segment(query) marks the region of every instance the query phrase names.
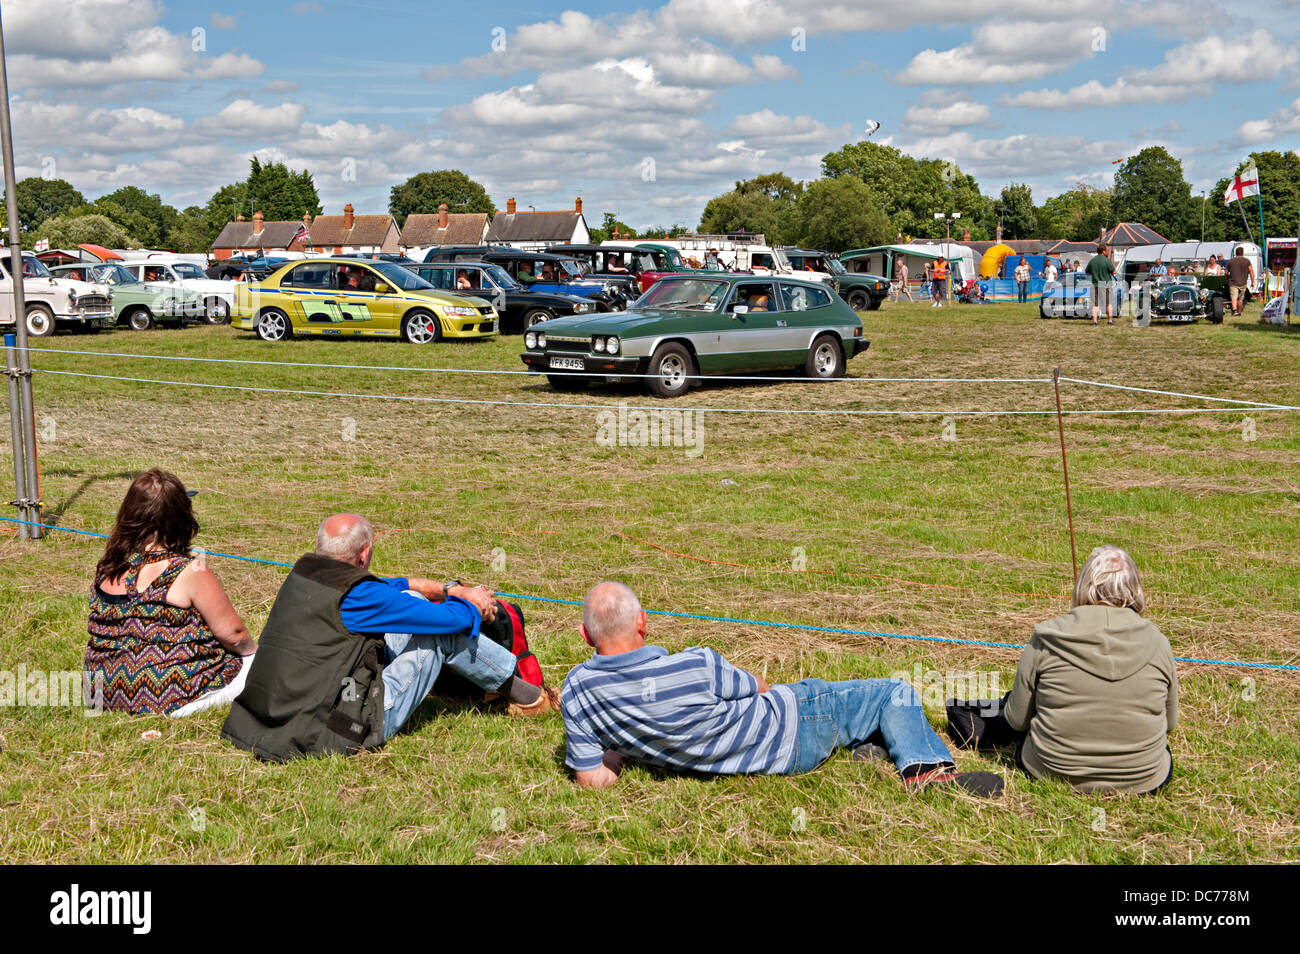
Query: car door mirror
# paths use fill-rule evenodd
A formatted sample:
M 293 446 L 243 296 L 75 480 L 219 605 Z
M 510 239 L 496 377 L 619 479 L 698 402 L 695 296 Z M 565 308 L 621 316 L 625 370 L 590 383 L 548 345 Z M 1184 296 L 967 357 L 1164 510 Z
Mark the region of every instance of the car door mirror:
M 377 294 L 385 294 L 389 293 L 393 290 L 389 284 L 382 282 L 377 282 L 374 287 L 374 292 Z
M 739 304 L 734 306 L 731 310 L 732 317 L 748 315 L 749 309 L 748 305 Z

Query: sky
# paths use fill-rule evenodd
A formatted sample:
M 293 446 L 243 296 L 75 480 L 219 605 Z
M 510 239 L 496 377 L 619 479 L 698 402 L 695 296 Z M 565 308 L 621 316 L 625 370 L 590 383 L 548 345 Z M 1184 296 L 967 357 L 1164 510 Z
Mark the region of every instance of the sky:
M 1038 203 L 1079 183 L 1109 186 L 1118 160 L 1156 143 L 1181 160 L 1194 192 L 1210 188 L 1253 149 L 1293 149 L 1300 145 L 1300 0 L 856 0 L 672 0 L 658 5 L 618 2 L 565 5 L 333 0 L 218 0 L 0 0 L 18 175 L 66 179 L 90 198 L 134 184 L 178 207 L 205 203 L 217 188 L 246 176 L 250 156 L 311 170 L 326 211 L 386 212 L 390 187 L 418 172 L 455 167 L 483 184 L 499 209 L 513 196 L 521 209 L 566 209 L 580 195 L 592 226 L 608 211 L 635 227 L 698 223 L 705 203 L 743 179 L 777 170 L 802 181 L 818 177 L 823 155 L 867 137 L 915 156 L 954 162 L 992 196 L 1010 182 L 1028 183 Z

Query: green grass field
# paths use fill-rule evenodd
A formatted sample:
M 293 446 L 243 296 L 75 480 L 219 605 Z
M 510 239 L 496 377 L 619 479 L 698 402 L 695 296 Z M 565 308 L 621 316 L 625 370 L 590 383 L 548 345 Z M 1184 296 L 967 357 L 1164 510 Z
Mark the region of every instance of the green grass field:
M 876 632 L 1023 644 L 1035 622 L 1067 609 L 1071 560 L 1055 417 L 699 414 L 703 453 L 600 443 L 598 410 L 372 400 L 180 387 L 38 373 L 34 377 L 46 517 L 64 526 L 106 532 L 131 477 L 155 464 L 174 471 L 194 490 L 203 548 L 289 562 L 310 548 L 319 519 L 340 509 L 368 514 L 379 529 L 374 569 L 485 582 L 501 591 L 573 600 L 611 576 L 636 587 L 647 608 Z M 518 720 L 430 699 L 405 732 L 378 753 L 270 766 L 219 740 L 224 710 L 185 721 L 83 713 L 75 707 L 0 707 L 0 862 L 1090 862 L 1094 863 L 1283 862 L 1300 858 L 1300 673 L 1181 664 L 1182 724 L 1172 738 L 1174 783 L 1158 797 L 1093 797 L 1022 776 L 1006 755 L 957 754 L 962 768 L 1003 771 L 1006 796 L 987 804 L 945 792 L 908 796 L 890 768 L 837 757 L 806 777 L 677 778 L 630 766 L 614 789 L 580 792 L 565 773 L 560 719 Z M 1296 664 L 1300 657 L 1296 558 L 1300 504 L 1300 418 L 1293 412 L 1235 410 L 1222 413 L 1072 416 L 1065 422 L 1080 559 L 1103 541 L 1127 547 L 1142 570 L 1152 617 L 1182 657 Z M 699 408 L 997 410 L 1054 408 L 1051 384 L 714 382 L 671 404 L 617 386 L 560 396 L 536 378 L 428 373 L 423 367 L 521 370 L 519 338 L 439 346 L 300 340 L 270 346 L 223 328 L 55 337 L 42 348 L 410 368 L 402 372 L 205 364 L 35 353 L 37 369 L 271 388 L 505 401 Z M 1257 309 L 1222 326 L 1093 328 L 1085 322 L 1041 321 L 1029 306 L 930 307 L 889 304 L 864 316 L 872 349 L 849 363 L 850 377 L 937 378 L 1065 376 L 1293 405 L 1300 402 L 1300 331 L 1256 325 Z M 673 650 L 704 643 L 771 681 L 972 672 L 1010 687 L 1017 650 L 652 616 L 650 639 Z M 55 671 L 79 669 L 86 639 L 86 602 L 101 541 L 54 531 L 42 542 L 20 541 L 10 525 L 0 540 L 0 668 Z M 546 677 L 557 684 L 586 654 L 575 606 L 521 600 Z M 215 558 L 211 561 L 254 634 L 260 630 L 285 570 Z M 1197 401 L 1064 385 L 1066 409 L 1193 407 Z M 943 708 L 928 713 L 942 735 Z

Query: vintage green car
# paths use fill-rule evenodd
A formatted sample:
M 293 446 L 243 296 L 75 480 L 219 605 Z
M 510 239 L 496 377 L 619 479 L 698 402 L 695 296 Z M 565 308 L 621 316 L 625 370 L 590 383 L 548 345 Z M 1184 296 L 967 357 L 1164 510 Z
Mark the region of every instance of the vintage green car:
M 701 376 L 797 368 L 810 377 L 824 379 L 843 376 L 847 359 L 869 348 L 859 316 L 822 283 L 780 277 L 713 273 L 698 273 L 661 278 L 625 312 L 557 318 L 537 324 L 526 332 L 522 360 L 532 372 L 545 374 L 556 390 L 579 390 L 595 380 L 616 381 L 630 375 L 641 375 L 651 393 L 664 398 L 677 397 L 701 382 Z
M 1172 323 L 1188 323 L 1203 317 L 1215 324 L 1222 323 L 1225 309 L 1226 297 L 1222 291 L 1202 286 L 1197 275 L 1175 275 L 1160 278 L 1153 282 L 1147 282 L 1139 287 L 1135 306 L 1140 319 L 1166 321 Z
M 71 263 L 49 269 L 55 277 L 108 284 L 112 290 L 112 304 L 117 324 L 124 324 L 137 331 L 149 330 L 160 322 L 173 322 L 178 325 L 203 319 L 205 311 L 202 295 L 170 283 L 142 282 L 128 269 L 118 264 L 111 263 Z

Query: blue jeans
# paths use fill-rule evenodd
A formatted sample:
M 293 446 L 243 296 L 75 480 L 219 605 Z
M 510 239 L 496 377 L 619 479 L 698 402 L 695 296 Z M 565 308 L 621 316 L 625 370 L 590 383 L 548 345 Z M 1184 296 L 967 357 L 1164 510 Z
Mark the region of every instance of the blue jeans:
M 926 763 L 955 764 L 949 752 L 927 721 L 919 695 L 910 684 L 896 679 L 878 679 L 829 682 L 819 679 L 807 679 L 791 684 L 798 701 L 798 731 L 795 756 L 789 775 L 810 771 L 831 755 L 836 748 L 860 746 L 879 729 L 889 754 L 900 772 L 911 766 Z
M 441 636 L 402 634 L 385 634 L 387 657 L 383 671 L 385 715 L 384 736 L 385 742 L 397 733 L 428 695 L 444 665 L 485 690 L 496 690 L 515 672 L 516 659 L 510 651 L 487 637 Z

